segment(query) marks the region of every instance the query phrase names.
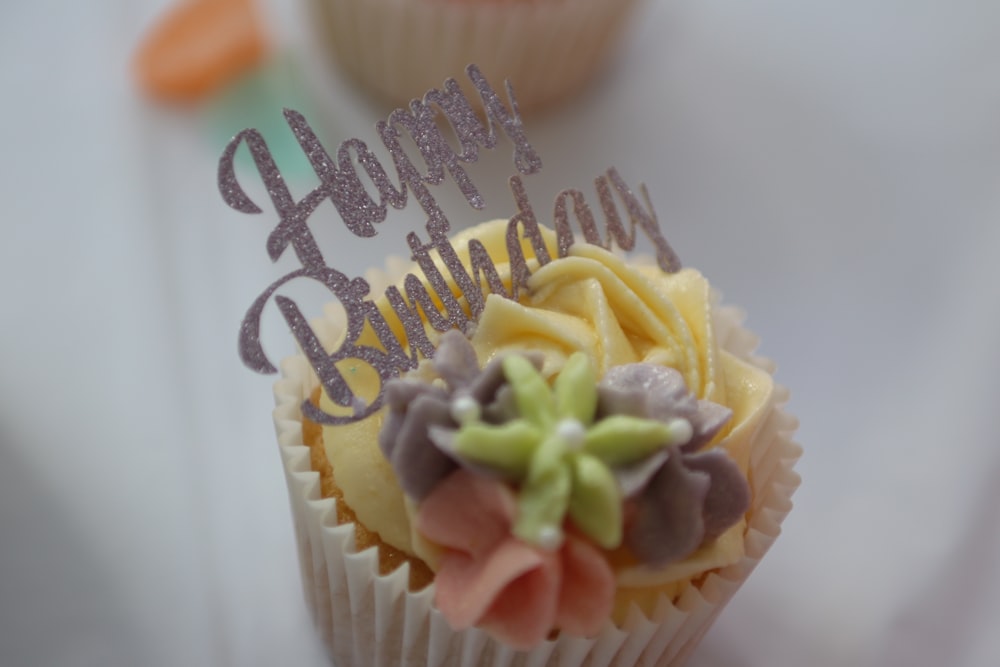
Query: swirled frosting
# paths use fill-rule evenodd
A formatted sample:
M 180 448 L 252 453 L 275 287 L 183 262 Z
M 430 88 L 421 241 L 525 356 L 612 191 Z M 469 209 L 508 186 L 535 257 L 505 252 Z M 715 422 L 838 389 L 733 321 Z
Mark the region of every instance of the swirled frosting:
M 613 367 L 642 363 L 675 368 L 696 398 L 730 407 L 733 417 L 706 447 L 721 447 L 746 476 L 751 440 L 771 398 L 771 376 L 720 349 L 713 330 L 710 287 L 696 270 L 686 269 L 670 275 L 655 267 L 636 266 L 599 247 L 577 243 L 567 256 L 540 267 L 535 261 L 527 288 L 516 302 L 491 294 L 470 341 L 482 365 L 498 355 L 528 350 L 542 353 L 542 376 L 554 378 L 576 351 L 586 353 L 600 378 Z M 354 424 L 324 427 L 324 441 L 337 483 L 359 520 L 387 543 L 426 560 L 433 567 L 439 554 L 412 531 L 412 516 L 394 472 L 377 445 L 385 410 Z M 619 586 L 631 587 L 661 585 L 732 563 L 742 557 L 744 524 L 741 520 L 689 557 L 661 569 L 643 566 L 624 553 L 612 554 Z M 468 263 L 467 242 L 473 237 L 482 242 L 501 270 L 501 278 L 509 285 L 509 271 L 504 272 L 506 220 L 483 224 L 453 238 L 452 245 Z M 378 378 L 359 369 L 345 368 L 359 395 L 376 395 Z M 388 303 L 377 304 L 389 322 L 395 321 Z M 555 237 L 543 229 L 551 253 L 555 256 Z M 321 408 L 334 412 L 337 408 L 323 396 Z M 439 335 L 428 328 L 428 335 L 435 341 Z M 524 244 L 525 255 L 532 256 L 530 246 Z M 401 325 L 393 332 L 402 335 Z M 457 297 L 458 287 L 450 285 Z

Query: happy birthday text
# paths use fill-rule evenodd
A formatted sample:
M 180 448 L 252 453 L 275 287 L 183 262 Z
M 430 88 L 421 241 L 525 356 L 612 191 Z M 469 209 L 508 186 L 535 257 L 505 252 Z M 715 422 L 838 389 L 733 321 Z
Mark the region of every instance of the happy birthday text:
M 466 332 L 483 311 L 488 292 L 516 300 L 531 276 L 531 267 L 522 249 L 522 240 L 528 241 L 539 266 L 552 261 L 520 177 L 541 170 L 541 159 L 527 141 L 512 89 L 507 84 L 508 108 L 474 65 L 466 70 L 485 111 L 485 124 L 453 78 L 410 104 L 409 109 L 397 109 L 375 126 L 380 140 L 391 157 L 395 180 L 363 141 L 349 138 L 331 157 L 301 113 L 286 109 L 284 116 L 321 183 L 299 200 L 291 193 L 262 135 L 255 129 L 243 130 L 231 140 L 220 159 L 218 181 L 223 198 L 230 207 L 250 215 L 263 212 L 238 182 L 234 158 L 240 146 L 247 145 L 279 221 L 267 240 L 267 251 L 274 262 L 291 246 L 302 266 L 270 284 L 253 303 L 240 326 L 239 355 L 247 366 L 260 373 L 277 372 L 261 346 L 260 327 L 265 306 L 273 299 L 331 400 L 350 414 L 326 414 L 307 401 L 302 404 L 305 415 L 318 423 L 337 424 L 363 420 L 381 407 L 385 382 L 418 365 L 419 358 L 433 356 L 435 349 L 426 332 L 424 321 L 440 333 L 456 327 Z M 413 231 L 405 239 L 424 280 L 411 273 L 402 278 L 403 290 L 391 285 L 383 294 L 405 332 L 405 340 L 397 337 L 369 295 L 370 285 L 363 278 L 350 278 L 326 262 L 307 223 L 319 204 L 330 199 L 347 228 L 358 237 L 375 237 L 390 208 L 403 209 L 412 194 L 427 216 L 425 240 Z M 442 184 L 450 176 L 472 208 L 483 209 L 486 203 L 462 165 L 477 161 L 480 148 L 495 149 L 500 131 L 513 143 L 516 174 L 508 180 L 518 210 L 508 221 L 505 245 L 511 272 L 511 287 L 506 289 L 493 258 L 478 239 L 468 241 L 469 271 L 448 239 L 451 225 L 427 186 Z M 565 257 L 576 238 L 570 222 L 570 208 L 585 242 L 603 247 L 634 248 L 638 227 L 653 244 L 659 266 L 666 272 L 678 271 L 681 262 L 663 236 L 644 186 L 641 203 L 613 168 L 594 180 L 605 224 L 603 237 L 582 191 L 567 188 L 556 197 L 553 215 L 559 257 Z M 287 283 L 300 278 L 321 283 L 346 311 L 346 335 L 336 350 L 328 353 L 294 301 L 275 292 Z M 356 395 L 336 365 L 345 360 L 364 363 L 377 372 L 381 385 L 376 398 L 367 402 Z M 367 323 L 382 347 L 358 344 Z M 422 166 L 415 164 L 401 143 L 405 135 L 417 148 Z M 436 254 L 461 295 L 453 294 L 432 253 Z M 457 152 L 442 132 L 442 119 L 452 130 L 459 146 Z M 629 225 L 620 217 L 615 198 L 623 204 Z

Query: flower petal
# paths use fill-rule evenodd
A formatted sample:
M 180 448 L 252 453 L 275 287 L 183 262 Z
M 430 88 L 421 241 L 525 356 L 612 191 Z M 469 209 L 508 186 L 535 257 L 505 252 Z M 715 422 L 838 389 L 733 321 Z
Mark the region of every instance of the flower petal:
M 690 441 L 684 444 L 680 449 L 685 453 L 696 452 L 713 438 L 731 418 L 733 413 L 731 409 L 723 405 L 706 400 L 697 401 L 698 409 L 690 418 L 693 431 L 693 436 Z
M 537 545 L 542 544 L 555 549 L 561 542 L 561 527 L 568 506 L 571 488 L 571 477 L 564 458 L 565 446 L 559 437 L 550 437 L 540 445 L 533 456 L 529 473 L 519 492 L 517 517 L 513 533 L 528 543 Z
M 525 544 L 513 539 L 507 539 L 500 542 L 494 550 L 480 558 L 473 558 L 460 552 L 450 551 L 445 554 L 435 578 L 435 604 L 456 631 L 481 623 L 520 638 L 524 642 L 537 642 L 533 626 L 544 625 L 543 638 L 552 624 L 558 591 L 558 572 L 552 573 L 552 566 L 546 567 L 546 556 Z M 531 617 L 529 627 L 521 627 L 525 616 Z M 532 630 L 531 634 L 526 637 L 526 630 Z
M 478 376 L 471 382 L 467 389 L 470 395 L 478 402 L 484 405 L 488 404 L 496 398 L 498 390 L 508 382 L 503 369 L 503 359 L 511 353 L 502 353 L 489 361 Z M 529 361 L 536 369 L 541 370 L 544 360 L 544 355 L 536 351 L 523 351 L 518 354 Z
M 675 417 L 687 417 L 696 410 L 696 399 L 690 395 L 682 374 L 675 369 L 648 363 L 623 364 L 608 369 L 598 386 L 599 398 L 598 415 L 624 414 L 665 421 Z
M 685 469 L 677 448 L 672 448 L 671 455 L 646 488 L 637 498 L 635 514 L 626 529 L 625 543 L 640 561 L 649 565 L 660 566 L 682 559 L 691 553 L 701 544 L 704 533 L 702 510 L 710 482 L 708 474 Z
M 504 373 L 513 391 L 517 406 L 521 416 L 533 424 L 544 427 L 550 425 L 554 420 L 554 412 L 555 404 L 550 388 L 543 377 L 531 362 L 523 356 L 515 355 L 505 356 L 502 362 Z
M 603 419 L 591 427 L 586 434 L 583 449 L 611 466 L 625 465 L 636 462 L 671 443 L 673 431 L 667 423 L 624 415 L 613 415 Z
M 653 475 L 659 470 L 670 454 L 670 449 L 663 449 L 637 463 L 618 467 L 612 469 L 623 498 L 630 498 L 643 490 L 648 484 Z
M 429 431 L 429 435 L 435 446 L 464 469 L 474 474 L 493 480 L 513 484 L 518 484 L 524 475 L 513 475 L 499 468 L 476 462 L 460 456 L 456 450 L 455 437 L 458 431 L 454 429 L 432 426 Z
M 497 392 L 507 381 L 502 369 L 502 357 L 498 356 L 489 361 L 484 367 L 479 375 L 470 383 L 466 389 L 475 401 L 485 406 L 494 400 Z
M 468 554 L 475 558 L 483 558 L 509 537 L 511 524 L 516 511 L 516 504 L 512 493 L 503 485 L 460 469 L 440 483 L 435 489 L 419 506 L 415 522 L 417 530 L 429 540 L 447 548 Z
M 504 643 L 518 650 L 529 650 L 544 640 L 555 626 L 561 580 L 561 568 L 558 554 L 533 551 L 540 559 L 540 564 L 512 582 L 497 597 L 493 604 L 481 620 L 480 625 L 491 634 Z M 516 543 L 525 548 L 523 543 Z
M 710 475 L 710 485 L 704 501 L 702 513 L 705 533 L 702 542 L 714 540 L 743 516 L 751 503 L 751 492 L 747 481 L 733 460 L 723 450 L 715 449 L 701 454 L 684 456 L 683 463 L 686 468 Z
M 439 397 L 443 401 L 448 401 L 445 393 L 437 388 L 420 381 L 400 378 L 389 381 L 385 388 L 386 417 L 379 435 L 379 445 L 386 459 L 391 460 L 394 450 L 398 443 L 398 434 L 405 421 L 407 410 L 412 402 L 420 395 L 429 394 Z
M 497 426 L 481 423 L 474 423 L 463 426 L 454 436 L 454 451 L 458 456 L 483 465 L 495 467 L 519 480 L 527 473 L 532 455 L 541 439 L 540 429 L 523 420 L 516 420 Z
M 584 352 L 576 352 L 569 357 L 556 379 L 553 387 L 556 403 L 556 413 L 561 418 L 572 418 L 589 425 L 594 419 L 597 403 L 596 377 L 592 363 Z
M 595 457 L 584 454 L 580 454 L 573 459 L 572 472 L 572 487 L 569 506 L 569 514 L 575 526 L 582 532 L 603 548 L 614 549 L 620 545 L 622 538 L 622 499 L 615 479 L 608 467 Z
M 562 579 L 556 616 L 556 626 L 573 635 L 591 637 L 599 633 L 610 616 L 614 601 L 616 584 L 613 572 L 600 552 L 583 540 L 569 535 L 560 554 L 562 562 Z
M 419 501 L 425 498 L 439 482 L 451 473 L 457 466 L 454 461 L 433 444 L 429 435 L 429 425 L 453 425 L 449 404 L 434 393 L 421 393 L 410 403 L 405 415 L 394 436 L 385 428 L 379 438 L 383 451 L 391 450 L 390 461 L 402 488 L 407 495 Z M 391 438 L 396 442 L 392 445 L 381 440 Z
M 441 377 L 452 391 L 466 386 L 473 381 L 479 373 L 479 363 L 474 348 L 464 334 L 453 328 L 442 335 L 432 361 L 434 369 Z

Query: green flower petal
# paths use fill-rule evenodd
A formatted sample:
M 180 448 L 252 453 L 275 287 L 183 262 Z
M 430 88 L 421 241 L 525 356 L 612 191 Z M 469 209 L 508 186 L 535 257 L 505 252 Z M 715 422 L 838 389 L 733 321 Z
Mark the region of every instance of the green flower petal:
M 562 540 L 561 526 L 569 504 L 572 480 L 565 459 L 566 448 L 558 438 L 548 438 L 536 451 L 532 459 L 528 476 L 520 490 L 518 501 L 518 514 L 513 531 L 516 536 L 529 543 L 552 549 L 557 548 Z
M 502 360 L 502 368 L 514 394 L 515 402 L 521 416 L 533 424 L 544 427 L 552 424 L 555 419 L 554 409 L 555 405 L 551 390 L 545 380 L 530 361 L 521 355 L 509 355 Z
M 570 356 L 554 383 L 554 390 L 556 405 L 556 414 L 561 418 L 574 418 L 586 425 L 593 421 L 598 399 L 596 374 L 588 356 L 582 352 L 577 352 Z
M 598 458 L 585 454 L 580 454 L 574 457 L 572 471 L 572 490 L 570 498 L 569 511 L 570 516 L 576 526 L 596 543 L 605 549 L 614 549 L 621 544 L 623 532 L 622 501 L 617 484 L 611 471 Z
M 522 420 L 517 420 L 496 426 L 480 423 L 474 423 L 463 426 L 455 435 L 455 452 L 468 460 L 502 470 L 505 473 L 521 480 L 527 473 L 534 453 L 542 435 L 538 428 Z
M 669 444 L 672 438 L 672 432 L 669 426 L 661 422 L 624 415 L 612 415 L 595 424 L 587 431 L 584 442 L 584 451 L 597 457 L 606 464 L 612 466 L 626 465 L 635 462 Z

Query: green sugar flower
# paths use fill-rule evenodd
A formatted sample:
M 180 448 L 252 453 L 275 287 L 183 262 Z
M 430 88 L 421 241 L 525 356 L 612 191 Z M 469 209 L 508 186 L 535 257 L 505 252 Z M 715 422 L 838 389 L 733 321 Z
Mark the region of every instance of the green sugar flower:
M 600 546 L 611 550 L 621 544 L 623 532 L 622 495 L 612 469 L 634 465 L 669 446 L 683 444 L 692 438 L 692 424 L 684 418 L 666 422 L 619 414 L 595 421 L 598 402 L 596 373 L 587 355 L 579 351 L 570 357 L 551 387 L 528 358 L 510 354 L 501 361 L 514 417 L 500 424 L 482 422 L 478 410 L 454 410 L 460 426 L 449 446 L 456 456 L 472 464 L 496 471 L 520 486 L 514 533 L 526 542 L 548 549 L 557 549 L 563 541 L 562 526 L 567 513 L 575 527 Z

